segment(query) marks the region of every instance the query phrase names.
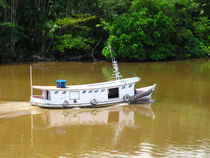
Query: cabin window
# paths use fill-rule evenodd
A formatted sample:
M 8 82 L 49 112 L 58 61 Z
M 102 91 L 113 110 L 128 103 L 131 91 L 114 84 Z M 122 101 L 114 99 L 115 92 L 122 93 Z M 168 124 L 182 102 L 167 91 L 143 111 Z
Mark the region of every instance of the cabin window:
M 132 85 L 133 84 L 129 85 L 129 88 L 133 87 L 132 86 Z
M 91 91 L 90 89 L 88 93 L 92 93 L 92 89 Z
M 54 94 L 58 94 L 58 91 L 55 91 Z
M 122 89 L 125 89 L 125 86 L 122 86 Z
M 63 91 L 62 94 L 66 94 L 66 91 Z
M 99 92 L 97 91 L 99 90 L 95 90 L 95 93 Z
M 109 89 L 108 92 L 108 99 L 117 98 L 119 97 L 119 88 L 111 88 L 113 89 Z
M 87 92 L 86 91 L 82 91 L 83 94 Z
M 101 92 L 104 92 L 105 90 L 106 89 L 102 89 Z

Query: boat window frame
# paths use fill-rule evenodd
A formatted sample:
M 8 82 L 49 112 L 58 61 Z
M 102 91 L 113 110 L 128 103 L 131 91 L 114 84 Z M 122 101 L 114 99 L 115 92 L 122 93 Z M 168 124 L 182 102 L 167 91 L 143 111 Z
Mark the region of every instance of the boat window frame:
M 94 91 L 94 93 L 98 93 L 100 91 L 98 89 Z
M 54 91 L 54 94 L 58 94 L 60 92 L 58 91 Z
M 66 91 L 63 91 L 62 94 L 66 94 Z
M 102 89 L 101 92 L 105 92 L 105 89 Z
M 127 86 L 122 86 L 122 89 L 125 89 L 126 87 Z
M 88 93 L 92 93 L 94 91 L 90 90 L 89 89 Z
M 82 94 L 85 94 L 86 92 L 86 90 L 84 90 L 83 89 Z

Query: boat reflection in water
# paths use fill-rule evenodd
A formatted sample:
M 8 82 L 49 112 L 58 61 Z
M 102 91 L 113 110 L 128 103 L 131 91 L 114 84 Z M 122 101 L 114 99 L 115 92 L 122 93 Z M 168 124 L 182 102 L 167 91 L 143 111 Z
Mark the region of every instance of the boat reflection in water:
M 141 130 L 149 127 L 146 124 L 141 117 L 148 117 L 146 120 L 151 121 L 156 118 L 150 104 L 133 104 L 127 105 L 123 105 L 117 105 L 109 107 L 97 108 L 66 109 L 55 109 L 57 110 L 48 109 L 36 108 L 31 111 L 31 148 L 36 152 L 40 152 L 40 149 L 46 149 L 47 154 L 52 156 L 55 155 L 59 155 L 63 157 L 83 157 L 84 154 L 88 155 L 91 157 L 97 157 L 96 153 L 100 153 L 103 148 L 106 147 L 105 151 L 112 150 L 119 146 L 118 150 L 125 150 L 120 144 L 125 142 L 133 144 L 133 145 L 127 147 L 126 150 L 134 150 L 133 147 L 137 147 L 139 142 L 138 138 L 141 138 Z M 47 152 L 49 149 L 53 149 L 53 151 Z
M 114 106 L 101 108 L 70 109 L 59 110 L 39 109 L 35 109 L 31 111 L 33 119 L 33 129 L 38 130 L 43 128 L 60 127 L 77 125 L 106 125 L 113 124 L 127 126 L 134 126 L 135 122 L 135 115 L 136 113 L 144 115 L 153 119 L 155 119 L 155 116 L 150 104 L 130 105 L 122 104 L 118 104 L 120 105 Z M 57 132 L 62 132 L 59 130 L 57 130 Z

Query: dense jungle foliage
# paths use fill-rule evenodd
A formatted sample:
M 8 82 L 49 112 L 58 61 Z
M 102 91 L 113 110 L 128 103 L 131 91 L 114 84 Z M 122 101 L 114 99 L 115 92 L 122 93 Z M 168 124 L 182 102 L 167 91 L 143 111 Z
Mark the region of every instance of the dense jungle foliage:
M 40 58 L 56 60 L 61 58 L 65 60 L 72 60 L 76 59 L 87 60 L 95 60 L 95 58 L 101 58 L 102 54 L 106 57 L 110 57 L 110 52 L 109 47 L 111 44 L 113 55 L 124 61 L 168 60 L 189 58 L 202 57 L 210 54 L 210 19 L 209 21 L 210 10 L 209 5 L 210 1 L 206 0 L 0 0 L 0 59 L 8 58 L 21 59 Z

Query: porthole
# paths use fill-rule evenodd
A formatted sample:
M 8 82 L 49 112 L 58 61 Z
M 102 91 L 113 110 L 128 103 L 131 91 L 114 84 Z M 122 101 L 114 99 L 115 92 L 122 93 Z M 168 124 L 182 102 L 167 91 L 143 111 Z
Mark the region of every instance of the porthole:
M 63 91 L 62 94 L 66 94 L 66 91 Z
M 95 90 L 95 93 L 99 92 L 97 91 L 99 90 Z
M 87 92 L 86 91 L 82 91 L 83 94 Z
M 133 86 L 131 85 L 129 85 L 129 88 Z
M 58 91 L 55 91 L 54 94 L 58 94 Z
M 88 93 L 92 93 L 92 89 L 91 91 L 90 89 Z
M 125 89 L 125 86 L 122 86 L 122 89 Z
M 104 92 L 105 90 L 106 89 L 102 89 L 101 92 Z

